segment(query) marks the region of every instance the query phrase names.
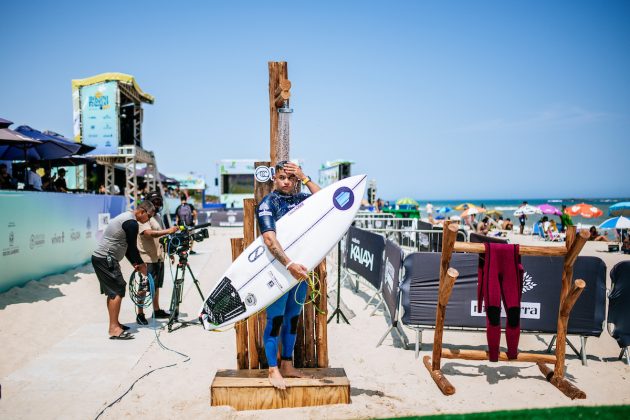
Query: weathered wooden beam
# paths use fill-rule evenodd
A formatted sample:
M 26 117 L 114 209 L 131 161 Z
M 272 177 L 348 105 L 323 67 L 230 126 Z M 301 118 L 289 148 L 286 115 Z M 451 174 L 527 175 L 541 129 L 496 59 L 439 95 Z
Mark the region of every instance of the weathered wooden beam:
M 568 397 L 572 399 L 585 399 L 586 395 L 584 391 L 581 390 L 572 384 L 562 377 L 558 377 L 554 375 L 554 371 L 549 368 L 546 364 L 542 363 L 537 363 L 540 370 L 549 382 L 557 388 Z
M 457 270 L 453 268 L 449 268 L 446 272 L 444 278 L 440 280 L 438 300 L 438 304 L 436 310 L 436 324 L 434 336 L 432 370 L 439 370 L 441 361 L 442 349 L 443 331 L 446 307 L 451 294 L 454 283 L 459 274 Z
M 582 292 L 586 284 L 583 280 L 579 279 L 574 282 L 573 286 L 567 294 L 565 298 L 561 299 L 557 328 L 556 349 L 556 361 L 554 371 L 554 376 L 561 378 L 564 376 L 564 371 L 566 348 L 566 339 L 569 315 L 576 301 Z M 578 239 L 576 243 L 580 240 Z
M 488 352 L 481 350 L 471 350 L 449 349 L 443 349 L 441 353 L 441 357 L 448 359 L 477 360 L 488 360 Z M 520 352 L 516 359 L 509 359 L 504 351 L 499 353 L 499 361 L 546 363 L 553 364 L 557 361 L 555 355 L 527 353 Z
M 423 359 L 424 366 L 426 367 L 434 381 L 443 394 L 448 396 L 455 394 L 455 388 L 448 380 L 439 369 L 435 371 L 432 367 L 429 356 L 424 356 Z
M 236 347 L 237 351 L 237 369 L 248 369 L 247 337 L 247 323 L 245 319 L 235 324 Z M 232 260 L 236 260 L 243 250 L 243 238 L 231 238 Z
M 276 91 L 279 87 L 282 80 L 288 80 L 288 71 L 286 62 L 268 62 L 269 76 L 269 95 L 270 117 L 270 160 L 274 166 L 278 161 L 278 145 L 277 141 L 278 123 L 278 115 L 276 101 Z
M 520 245 L 520 255 L 547 256 L 563 256 L 568 252 L 564 246 L 528 246 Z M 485 253 L 485 245 L 482 243 L 456 242 L 453 249 L 457 252 L 478 253 Z
M 450 261 L 452 256 L 453 250 L 453 245 L 455 244 L 457 235 L 458 228 L 458 224 L 453 224 L 448 221 L 445 221 L 443 229 L 442 253 L 441 257 L 440 274 L 440 280 L 441 282 L 450 266 Z
M 318 309 L 316 315 L 316 337 L 317 367 L 322 368 L 328 367 L 329 361 L 328 357 L 327 334 L 327 316 L 328 312 L 327 305 L 327 277 L 326 260 L 324 259 L 316 269 L 315 273 L 319 276 L 320 292 L 316 299 L 315 304 Z

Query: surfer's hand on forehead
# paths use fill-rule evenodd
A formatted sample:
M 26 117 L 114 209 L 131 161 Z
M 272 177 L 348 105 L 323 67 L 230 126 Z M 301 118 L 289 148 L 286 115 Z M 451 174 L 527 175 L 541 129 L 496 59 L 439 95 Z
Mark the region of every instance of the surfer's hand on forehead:
M 299 179 L 305 178 L 304 177 L 304 175 L 302 171 L 300 166 L 292 162 L 287 162 L 284 166 L 285 173 L 290 176 L 294 176 Z

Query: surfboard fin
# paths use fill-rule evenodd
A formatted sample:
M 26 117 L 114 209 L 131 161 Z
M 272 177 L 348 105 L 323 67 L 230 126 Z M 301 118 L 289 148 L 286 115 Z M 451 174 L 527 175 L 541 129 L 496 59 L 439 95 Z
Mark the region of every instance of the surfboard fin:
M 207 321 L 215 325 L 220 325 L 232 319 L 245 312 L 246 308 L 235 288 L 233 287 L 229 278 L 224 277 L 208 298 L 204 304 L 204 311 L 207 316 Z

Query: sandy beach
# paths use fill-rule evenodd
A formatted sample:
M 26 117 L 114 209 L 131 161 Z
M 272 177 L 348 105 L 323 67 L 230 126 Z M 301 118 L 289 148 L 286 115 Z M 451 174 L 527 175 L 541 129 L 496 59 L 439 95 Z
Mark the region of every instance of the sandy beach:
M 170 333 L 160 330 L 160 339 L 165 346 L 189 356 L 190 360 L 160 347 L 151 323 L 146 327 L 136 326 L 133 304 L 127 297 L 123 302 L 121 321 L 131 327 L 137 339 L 129 341 L 108 341 L 105 303 L 92 268 L 89 264 L 63 274 L 52 276 L 0 294 L 0 337 L 3 349 L 0 361 L 0 382 L 2 386 L 0 419 L 56 418 L 77 419 L 93 418 L 128 389 L 135 380 L 153 369 L 175 364 L 153 372 L 136 383 L 132 390 L 103 414 L 102 418 L 150 417 L 155 418 L 272 418 L 276 419 L 311 418 L 344 419 L 469 412 L 558 406 L 630 404 L 630 367 L 618 360 L 619 347 L 604 329 L 601 337 L 588 339 L 588 366 L 583 366 L 578 358 L 567 348 L 567 378 L 586 392 L 588 399 L 572 401 L 546 382 L 536 365 L 530 363 L 490 364 L 486 362 L 444 361 L 443 369 L 458 391 L 451 397 L 442 396 L 420 361 L 423 355 L 430 354 L 433 335 L 431 330 L 425 330 L 420 358 L 415 360 L 413 348 L 403 349 L 399 340 L 388 337 L 378 349 L 375 345 L 388 326 L 381 312 L 370 317 L 371 309 L 363 310 L 371 291 L 364 285 L 356 294 L 348 288 L 342 289 L 342 299 L 355 314 L 349 325 L 330 323 L 328 332 L 330 367 L 344 367 L 351 384 L 352 404 L 308 408 L 237 412 L 229 407 L 210 407 L 209 386 L 217 369 L 235 368 L 236 357 L 234 331 L 208 333 L 196 325 Z M 195 246 L 198 254 L 190 257 L 190 264 L 204 291 L 208 291 L 230 262 L 229 238 L 242 235 L 240 229 L 212 228 L 209 239 Z M 448 346 L 484 349 L 485 334 L 446 331 L 444 341 Z M 629 257 L 621 254 L 604 252 L 607 243 L 588 242 L 581 254 L 601 257 L 610 271 L 614 264 Z M 183 318 L 194 318 L 202 302 L 191 281 L 187 278 L 182 306 Z M 521 336 L 520 349 L 524 351 L 544 351 L 550 343 L 551 335 L 526 334 Z M 168 271 L 160 303 L 167 310 L 172 282 Z M 515 235 L 511 242 L 539 242 L 528 236 Z M 127 277 L 131 271 L 130 264 L 124 262 L 123 271 Z M 413 341 L 415 333 L 406 328 L 407 336 Z

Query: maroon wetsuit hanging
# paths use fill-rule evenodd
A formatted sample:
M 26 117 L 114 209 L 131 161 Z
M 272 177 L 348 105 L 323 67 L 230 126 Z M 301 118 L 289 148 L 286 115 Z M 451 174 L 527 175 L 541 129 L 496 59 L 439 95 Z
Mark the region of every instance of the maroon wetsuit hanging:
M 520 308 L 523 280 L 523 271 L 519 251 L 519 245 L 492 243 L 484 243 L 486 252 L 479 258 L 478 287 L 478 312 L 482 311 L 482 303 L 485 303 L 486 311 L 487 336 L 489 357 L 489 361 L 498 361 L 501 327 L 501 302 L 503 301 L 507 316 L 506 329 L 507 353 L 508 359 L 515 359 L 518 354 L 518 345 L 520 334 Z

